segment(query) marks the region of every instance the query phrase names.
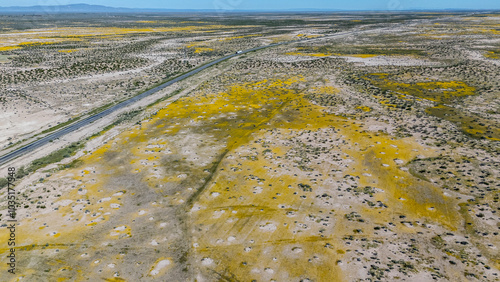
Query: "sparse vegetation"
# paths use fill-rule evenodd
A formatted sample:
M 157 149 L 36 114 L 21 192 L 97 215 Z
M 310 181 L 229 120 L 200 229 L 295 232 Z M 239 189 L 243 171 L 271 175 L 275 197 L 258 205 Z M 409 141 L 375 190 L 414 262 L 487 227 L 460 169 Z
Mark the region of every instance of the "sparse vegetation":
M 47 27 L 48 21 L 4 20 L 1 31 L 12 34 L 12 46 L 0 46 L 1 87 L 6 91 L 0 102 L 13 119 L 31 106 L 52 114 L 31 133 L 48 132 L 47 125 L 62 127 L 82 114 L 96 112 L 224 54 L 281 41 L 298 41 L 294 44 L 277 46 L 230 59 L 194 77 L 171 92 L 177 99 L 160 98 L 149 107 L 127 112 L 90 139 L 94 147 L 71 162 L 59 162 L 83 148 L 83 142 L 73 144 L 17 169 L 18 179 L 37 170 L 37 179 L 18 188 L 22 231 L 31 236 L 20 239 L 20 257 L 31 257 L 30 261 L 20 261 L 22 269 L 36 268 L 36 279 L 60 279 L 193 280 L 270 280 L 337 281 L 348 276 L 352 281 L 445 280 L 473 279 L 483 281 L 499 281 L 498 232 L 499 193 L 498 123 L 499 68 L 495 57 L 498 14 L 424 13 L 350 13 L 277 15 L 231 14 L 215 17 L 199 15 L 117 15 L 113 19 L 94 15 L 64 16 L 52 20 L 60 26 L 43 38 L 31 38 L 20 31 Z M 310 41 L 302 39 L 326 36 L 359 27 L 360 34 Z M 411 24 L 389 25 L 410 20 Z M 17 137 L 3 141 L 17 143 Z M 35 276 L 26 271 L 27 280 Z

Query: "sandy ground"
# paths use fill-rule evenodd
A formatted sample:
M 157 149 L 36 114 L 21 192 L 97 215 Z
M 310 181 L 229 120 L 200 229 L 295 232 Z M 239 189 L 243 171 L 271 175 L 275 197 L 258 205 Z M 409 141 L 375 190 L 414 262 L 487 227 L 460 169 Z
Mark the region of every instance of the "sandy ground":
M 498 155 L 494 152 L 495 138 L 471 138 L 459 124 L 427 114 L 426 110 L 436 106 L 433 96 L 387 95 L 348 85 L 341 77 L 346 71 L 362 70 L 369 73 L 398 66 L 426 66 L 426 61 L 398 57 L 364 58 L 339 56 L 347 60 L 310 56 L 289 56 L 294 47 L 270 49 L 230 60 L 181 83 L 182 93 L 147 109 L 144 114 L 89 141 L 85 149 L 61 163 L 76 161 L 70 168 L 59 168 L 57 163 L 25 178 L 16 188 L 21 202 L 17 242 L 21 245 L 19 267 L 25 270 L 17 277 L 30 281 L 59 279 L 129 281 L 356 281 L 365 280 L 388 281 L 499 281 L 498 193 L 493 186 L 499 178 Z M 110 117 L 66 138 L 67 144 L 89 135 L 112 122 Z M 487 104 L 494 92 L 453 101 L 464 111 L 471 109 L 481 113 L 481 107 L 471 108 L 470 104 L 480 98 Z M 451 88 L 464 89 L 463 84 L 448 82 L 446 88 L 430 89 L 437 93 L 461 94 Z M 17 160 L 14 165 L 20 166 L 56 147 L 47 147 L 28 157 Z M 173 86 L 142 102 L 143 107 L 177 87 Z M 3 228 L 0 232 L 1 242 L 10 235 Z M 382 74 L 383 81 L 392 82 L 389 74 Z M 6 273 L 7 265 L 1 264 L 0 276 Z
M 18 158 L 11 162 L 0 167 L 0 170 L 5 169 L 9 166 L 19 167 L 28 165 L 33 161 L 42 157 L 58 149 L 63 148 L 74 142 L 76 142 L 99 132 L 105 127 L 110 124 L 121 114 L 139 109 L 144 108 L 162 97 L 167 96 L 174 91 L 178 89 L 184 90 L 175 96 L 168 99 L 167 101 L 172 102 L 188 93 L 209 77 L 218 73 L 215 67 L 215 72 L 207 73 L 202 73 L 174 85 L 168 87 L 154 94 L 149 96 L 134 104 L 113 113 L 87 126 L 82 128 L 77 131 L 66 135 L 56 142 L 48 144 L 35 151 Z M 123 129 L 123 126 L 118 129 L 114 128 L 109 132 L 106 132 L 105 137 L 99 137 L 89 142 L 85 150 L 91 151 L 104 143 L 107 139 L 111 138 Z M 81 156 L 81 153 L 66 161 L 68 162 Z M 144 115 L 152 114 L 154 108 L 148 110 Z
M 69 119 L 84 115 L 89 111 L 117 100 L 126 98 L 126 94 L 137 94 L 138 90 L 128 90 L 123 84 L 132 81 L 144 81 L 147 85 L 156 78 L 147 73 L 169 59 L 178 58 L 179 54 L 174 51 L 177 45 L 183 46 L 182 42 L 196 39 L 185 38 L 181 40 L 177 39 L 171 39 L 165 40 L 155 45 L 146 54 L 136 54 L 136 56 L 147 59 L 149 63 L 145 66 L 129 70 L 81 76 L 72 78 L 54 79 L 49 81 L 33 82 L 13 85 L 1 91 L 6 95 L 6 102 L 0 106 L 3 110 L 0 123 L 0 130 L 5 133 L 0 137 L 0 148 L 6 148 L 8 144 L 17 142 L 26 139 L 23 143 L 30 142 L 32 136 Z M 164 48 L 175 48 L 170 51 L 165 52 Z M 9 67 L 12 71 L 15 68 Z

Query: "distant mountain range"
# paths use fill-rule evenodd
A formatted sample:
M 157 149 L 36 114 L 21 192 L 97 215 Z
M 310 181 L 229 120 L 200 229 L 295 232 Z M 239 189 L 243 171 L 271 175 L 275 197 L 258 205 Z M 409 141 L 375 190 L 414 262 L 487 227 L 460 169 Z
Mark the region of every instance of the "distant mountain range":
M 149 9 L 127 8 L 123 8 L 104 6 L 100 5 L 78 4 L 69 4 L 71 5 L 37 6 L 22 6 L 0 7 L 0 14 L 3 13 L 126 13 L 149 12 L 153 13 L 158 12 L 214 12 L 218 10 L 212 9 Z
M 161 9 L 127 8 L 107 7 L 109 6 L 82 4 L 69 4 L 71 5 L 37 6 L 22 6 L 0 7 L 0 14 L 21 13 L 32 13 L 36 14 L 51 13 L 152 13 L 175 12 L 220 12 L 221 10 L 215 9 Z M 306 8 L 302 9 L 289 9 L 279 10 L 282 12 L 348 12 L 349 10 L 318 9 L 311 8 Z M 222 10 L 227 12 L 262 12 L 266 11 L 273 12 L 271 11 L 277 12 L 277 10 Z M 461 9 L 448 9 L 447 11 L 466 11 Z M 427 9 L 416 9 L 415 10 L 423 11 Z

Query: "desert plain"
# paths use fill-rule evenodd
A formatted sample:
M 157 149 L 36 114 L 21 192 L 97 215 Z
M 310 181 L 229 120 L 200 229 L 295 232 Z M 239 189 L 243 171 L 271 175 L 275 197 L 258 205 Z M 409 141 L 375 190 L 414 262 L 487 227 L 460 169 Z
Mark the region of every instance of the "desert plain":
M 500 172 L 500 13 L 420 13 L 379 13 L 173 14 L 61 15 L 50 17 L 0 15 L 0 146 L 2 155 L 211 61 L 237 51 L 277 43 L 287 43 L 236 56 L 162 90 L 144 100 L 1 166 L 1 175 L 16 167 L 17 222 L 16 233 L 16 274 L 8 273 L 9 236 L 6 179 L 1 179 L 0 278 L 9 281 L 500 281 L 500 204 Z

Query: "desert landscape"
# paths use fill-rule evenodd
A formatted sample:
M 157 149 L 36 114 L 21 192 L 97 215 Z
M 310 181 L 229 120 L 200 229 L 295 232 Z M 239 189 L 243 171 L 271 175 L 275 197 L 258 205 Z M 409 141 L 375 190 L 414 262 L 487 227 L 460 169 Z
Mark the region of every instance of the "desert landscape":
M 22 157 L 1 165 L 0 193 L 1 243 L 9 240 L 8 167 L 16 168 L 16 274 L 9 273 L 8 254 L 12 252 L 6 243 L 0 246 L 2 281 L 500 281 L 500 100 L 500 13 L 423 12 L 415 13 L 339 13 L 237 14 L 141 14 L 99 15 L 69 14 L 53 19 L 0 15 L 0 96 L 2 111 L 0 145 L 2 155 L 132 97 L 213 60 L 239 51 L 276 43 L 287 43 L 232 57 L 164 89 L 142 102 L 102 119 Z

